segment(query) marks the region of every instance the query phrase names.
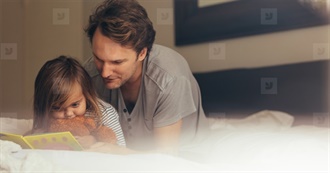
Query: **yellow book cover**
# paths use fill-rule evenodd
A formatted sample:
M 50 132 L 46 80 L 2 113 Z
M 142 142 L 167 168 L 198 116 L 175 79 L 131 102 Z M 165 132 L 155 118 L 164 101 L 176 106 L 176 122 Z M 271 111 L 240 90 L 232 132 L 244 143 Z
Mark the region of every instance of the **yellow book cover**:
M 39 149 L 60 150 L 75 150 L 79 151 L 84 149 L 83 148 L 70 132 L 65 132 L 47 133 L 41 134 L 37 134 L 24 136 L 15 134 L 0 132 L 0 139 L 2 140 L 6 140 L 14 142 L 20 145 L 24 149 Z

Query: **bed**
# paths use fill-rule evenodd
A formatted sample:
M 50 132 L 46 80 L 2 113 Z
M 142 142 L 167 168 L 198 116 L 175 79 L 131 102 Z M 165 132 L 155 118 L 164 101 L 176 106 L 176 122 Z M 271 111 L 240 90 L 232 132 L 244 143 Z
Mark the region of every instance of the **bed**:
M 203 105 L 209 120 L 211 132 L 202 139 L 196 141 L 190 145 L 180 148 L 177 156 L 168 155 L 163 153 L 137 154 L 131 155 L 119 155 L 91 152 L 43 150 L 36 150 L 22 149 L 13 143 L 0 140 L 1 147 L 0 166 L 2 172 L 128 172 L 271 172 L 329 172 L 329 154 L 330 143 L 329 139 L 328 82 L 328 73 L 329 61 L 318 61 L 314 62 L 250 69 L 241 69 L 194 74 L 200 85 L 203 98 Z M 20 119 L 0 117 L 0 131 L 21 134 L 32 127 L 32 119 Z M 264 77 L 277 78 L 277 94 L 260 94 L 260 80 Z M 292 89 L 298 86 L 302 88 L 292 91 Z
M 194 74 L 201 88 L 203 108 L 207 116 L 210 117 L 243 118 L 256 112 L 263 110 L 275 110 L 285 112 L 295 117 L 294 125 L 314 125 L 322 115 L 325 119 L 329 113 L 330 102 L 329 101 L 330 95 L 329 91 L 330 75 L 330 60 L 320 60 L 314 61 L 264 67 L 252 68 L 245 68 L 199 73 Z M 319 122 L 320 127 L 328 124 Z

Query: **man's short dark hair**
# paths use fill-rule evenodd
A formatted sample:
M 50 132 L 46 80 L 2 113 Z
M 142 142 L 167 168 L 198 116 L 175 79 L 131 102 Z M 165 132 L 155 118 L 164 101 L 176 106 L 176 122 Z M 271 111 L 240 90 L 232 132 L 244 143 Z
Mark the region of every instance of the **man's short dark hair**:
M 153 43 L 155 39 L 155 31 L 153 27 L 152 23 L 148 17 L 146 10 L 135 0 L 106 0 L 97 7 L 93 14 L 89 17 L 89 21 L 88 26 L 84 29 L 91 43 L 95 32 L 98 27 L 99 27 L 102 34 L 123 46 L 127 46 L 132 48 L 139 54 L 143 48 L 147 47 L 147 56 L 152 48 Z

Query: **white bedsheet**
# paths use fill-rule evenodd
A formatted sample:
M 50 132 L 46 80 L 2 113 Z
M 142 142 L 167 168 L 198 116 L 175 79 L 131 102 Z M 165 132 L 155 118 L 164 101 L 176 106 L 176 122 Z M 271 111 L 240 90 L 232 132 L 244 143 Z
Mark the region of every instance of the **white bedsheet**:
M 17 153 L 17 156 L 21 157 L 21 155 L 32 153 L 36 153 L 46 158 L 55 165 L 58 165 L 59 172 L 63 171 L 67 171 L 84 172 L 118 172 L 181 172 L 186 171 L 191 172 L 196 171 L 201 172 L 208 171 L 212 171 L 212 168 L 206 165 L 194 162 L 177 157 L 161 154 L 148 154 L 126 155 L 116 155 L 99 153 L 89 152 L 65 151 L 34 150 L 22 150 L 22 152 Z
M 41 157 L 53 167 L 57 167 L 52 171 L 57 172 L 75 171 L 80 172 L 172 172 L 210 172 L 235 171 L 288 172 L 329 172 L 329 128 L 320 128 L 312 126 L 305 126 L 291 127 L 293 120 L 291 116 L 282 112 L 270 111 L 263 111 L 252 115 L 245 119 L 239 120 L 209 120 L 213 131 L 202 140 L 185 147 L 180 148 L 180 157 L 176 157 L 163 154 L 152 154 L 118 155 L 86 152 L 68 151 L 34 150 L 21 150 L 11 155 L 17 158 L 23 158 L 32 153 Z M 10 120 L 1 118 L 1 122 L 9 122 L 16 125 L 20 129 L 10 129 L 14 127 L 5 126 L 1 123 L 1 130 L 9 131 L 18 131 L 23 133 L 25 131 L 20 127 L 28 128 L 31 124 L 31 120 Z
M 293 122 L 293 117 L 283 112 L 265 110 L 252 115 L 244 119 L 236 120 L 230 120 L 226 119 L 213 121 L 211 124 L 212 132 L 207 138 L 191 146 L 181 148 L 182 156 L 190 160 L 194 160 L 198 162 L 208 165 L 217 170 L 226 171 L 258 171 L 265 172 L 278 171 L 311 172 L 330 172 L 329 168 L 330 164 L 329 155 L 330 142 L 329 138 L 330 128 L 321 128 L 313 126 L 303 126 L 291 127 Z

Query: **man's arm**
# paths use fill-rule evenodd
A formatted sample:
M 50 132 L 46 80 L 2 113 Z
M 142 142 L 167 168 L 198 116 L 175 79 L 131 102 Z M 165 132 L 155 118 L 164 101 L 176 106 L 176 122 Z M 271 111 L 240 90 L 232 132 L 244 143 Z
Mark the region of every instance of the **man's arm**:
M 84 151 L 98 152 L 116 154 L 137 154 L 150 153 L 159 152 L 171 154 L 175 155 L 177 152 L 179 141 L 180 134 L 181 132 L 182 120 L 180 119 L 179 121 L 175 122 L 175 123 L 164 127 L 156 128 L 154 130 L 154 136 L 156 147 L 156 151 L 151 149 L 152 150 L 146 151 L 140 151 L 132 150 L 128 148 L 122 147 L 116 145 L 105 143 L 97 143 L 90 148 Z
M 180 121 L 175 122 L 175 123 L 164 127 L 156 128 L 154 130 L 154 140 L 155 138 L 156 149 L 161 152 L 165 152 L 171 154 L 175 154 L 178 148 L 179 144 L 179 140 L 181 132 L 182 123 L 182 119 L 178 120 Z

